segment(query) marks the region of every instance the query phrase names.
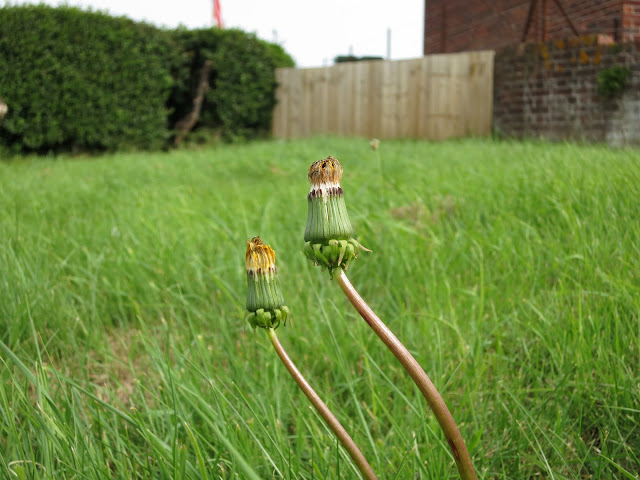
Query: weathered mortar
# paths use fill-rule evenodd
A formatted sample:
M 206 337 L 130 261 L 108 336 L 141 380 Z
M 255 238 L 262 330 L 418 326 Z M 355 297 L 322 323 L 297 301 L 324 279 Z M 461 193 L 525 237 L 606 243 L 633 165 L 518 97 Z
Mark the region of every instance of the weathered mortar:
M 531 44 L 521 47 L 508 47 L 496 53 L 494 79 L 494 129 L 507 135 L 518 137 L 542 137 L 550 139 L 570 139 L 607 142 L 613 145 L 640 144 L 640 42 L 617 45 L 604 45 L 599 42 L 599 37 L 595 35 L 543 43 Z M 619 98 L 609 99 L 599 96 L 597 92 L 597 77 L 599 71 L 616 65 L 629 67 L 632 71 L 623 94 Z

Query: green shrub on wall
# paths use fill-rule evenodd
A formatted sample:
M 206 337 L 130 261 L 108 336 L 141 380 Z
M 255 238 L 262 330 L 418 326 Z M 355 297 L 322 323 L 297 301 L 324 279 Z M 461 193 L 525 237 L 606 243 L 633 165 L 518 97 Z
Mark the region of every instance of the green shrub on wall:
M 628 67 L 616 65 L 611 67 L 600 70 L 597 75 L 597 91 L 600 96 L 604 98 L 611 99 L 621 96 L 625 89 L 628 79 L 631 75 L 631 71 Z
M 0 8 L 0 93 L 9 107 L 9 113 L 0 126 L 0 142 L 10 146 L 14 151 L 113 150 L 120 148 L 152 149 L 164 146 L 168 135 L 166 103 L 173 81 L 171 75 L 178 53 L 171 37 L 161 30 L 123 18 L 114 18 L 102 13 L 89 12 L 67 7 L 55 8 L 39 5 Z
M 181 30 L 174 31 L 174 38 L 182 47 L 188 75 L 182 74 L 180 79 L 174 86 L 169 104 L 172 110 L 171 120 L 173 125 L 190 111 L 198 80 L 200 70 L 207 59 L 213 61 L 209 78 L 210 90 L 203 105 L 198 126 L 218 130 L 224 139 L 247 138 L 254 137 L 270 129 L 272 111 L 275 104 L 275 69 L 279 67 L 289 67 L 294 65 L 293 59 L 279 46 L 257 39 L 254 35 L 235 29 L 225 30 L 215 29 Z

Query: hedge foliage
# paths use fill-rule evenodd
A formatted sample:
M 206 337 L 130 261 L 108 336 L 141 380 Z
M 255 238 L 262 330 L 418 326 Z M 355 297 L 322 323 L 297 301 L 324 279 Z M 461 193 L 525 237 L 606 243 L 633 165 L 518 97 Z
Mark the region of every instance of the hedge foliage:
M 180 29 L 173 32 L 174 39 L 182 46 L 187 65 L 188 74 L 183 74 L 176 84 L 171 96 L 170 105 L 174 113 L 171 118 L 173 124 L 188 113 L 196 90 L 200 71 L 206 60 L 212 60 L 212 68 L 209 77 L 210 90 L 203 105 L 199 125 L 206 128 L 219 130 L 224 139 L 251 138 L 270 129 L 272 111 L 275 104 L 275 69 L 279 67 L 292 67 L 294 63 L 290 56 L 280 46 L 257 39 L 254 35 L 238 30 L 203 29 L 193 30 Z
M 211 90 L 206 97 L 198 126 L 217 130 L 226 139 L 253 137 L 269 129 L 272 109 L 275 103 L 275 67 L 294 65 L 291 59 L 281 48 L 238 30 L 164 30 L 125 18 L 68 7 L 55 8 L 42 5 L 0 7 L 0 95 L 9 107 L 9 112 L 0 125 L 0 144 L 17 152 L 41 152 L 70 150 L 93 151 L 125 149 L 157 149 L 167 145 L 172 133 L 172 126 L 192 109 L 200 69 L 205 60 L 211 60 L 213 66 L 209 80 Z
M 43 151 L 75 149 L 86 150 L 112 150 L 129 147 L 151 149 L 163 146 L 168 136 L 166 102 L 173 83 L 170 73 L 178 53 L 171 37 L 156 28 L 124 18 L 114 18 L 102 13 L 89 12 L 69 7 L 54 8 L 42 5 L 0 8 L 0 94 L 9 106 L 9 113 L 0 126 L 0 140 L 18 151 Z

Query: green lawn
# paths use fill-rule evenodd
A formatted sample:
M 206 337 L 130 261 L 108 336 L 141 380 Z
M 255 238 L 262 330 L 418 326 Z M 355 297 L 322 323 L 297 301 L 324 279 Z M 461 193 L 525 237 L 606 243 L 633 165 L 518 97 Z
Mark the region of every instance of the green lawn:
M 312 479 L 359 478 L 354 466 L 279 362 L 264 331 L 253 332 L 243 321 L 246 284 L 244 265 L 245 239 L 258 234 L 276 250 L 282 289 L 295 321 L 277 332 L 295 362 L 358 443 L 381 479 L 447 479 L 458 475 L 444 438 L 417 388 L 328 277 L 304 258 L 302 251 L 309 163 L 333 154 L 343 163 L 345 199 L 360 242 L 374 251 L 360 256 L 348 271 L 353 284 L 414 355 L 438 387 L 460 427 L 481 479 L 634 479 L 640 470 L 640 151 L 588 146 L 472 140 L 436 143 L 405 141 L 383 142 L 375 153 L 364 139 L 318 138 L 306 141 L 257 143 L 169 153 L 107 155 L 99 158 L 32 158 L 0 163 L 0 340 L 7 346 L 0 350 L 0 477 L 57 479 L 208 478 Z

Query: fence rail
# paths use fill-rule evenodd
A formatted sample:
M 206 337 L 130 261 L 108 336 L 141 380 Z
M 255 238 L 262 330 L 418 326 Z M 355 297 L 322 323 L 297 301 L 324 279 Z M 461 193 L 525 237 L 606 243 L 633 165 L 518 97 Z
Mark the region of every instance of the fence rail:
M 371 61 L 344 63 L 329 67 L 303 69 L 285 68 L 276 70 L 276 78 L 279 84 L 273 118 L 273 135 L 278 138 L 297 138 L 320 134 L 331 134 L 385 138 L 420 138 L 438 140 L 451 137 L 482 136 L 490 133 L 492 121 L 493 87 L 493 50 L 440 55 L 431 55 L 416 59 L 393 61 Z

